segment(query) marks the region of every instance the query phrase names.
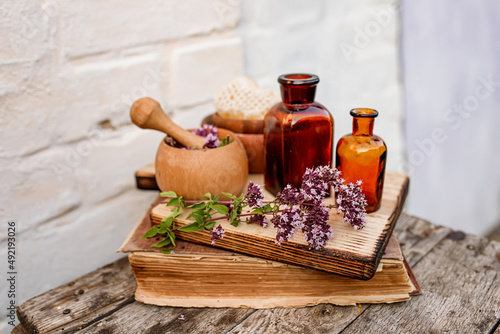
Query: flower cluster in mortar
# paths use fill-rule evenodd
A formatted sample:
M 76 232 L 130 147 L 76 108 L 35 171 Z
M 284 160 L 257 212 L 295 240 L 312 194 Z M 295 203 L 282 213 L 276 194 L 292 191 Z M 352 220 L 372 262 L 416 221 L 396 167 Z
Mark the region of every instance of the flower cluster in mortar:
M 265 201 L 261 186 L 250 181 L 246 194 L 240 198 L 230 194 L 224 193 L 231 201 L 221 201 L 218 196 L 212 197 L 208 192 L 205 196 L 208 201 L 187 201 L 172 191 L 160 193 L 162 197 L 170 197 L 170 201 L 162 202 L 174 207 L 171 215 L 163 219 L 159 225 L 154 226 L 144 234 L 143 239 L 159 235 L 164 235 L 163 240 L 151 246 L 161 248 L 164 253 L 170 253 L 175 246 L 175 230 L 190 232 L 208 230 L 213 244 L 224 237 L 225 233 L 220 224 L 215 227 L 218 220 L 229 220 L 233 226 L 237 226 L 242 222 L 259 224 L 263 227 L 267 227 L 271 224 L 277 229 L 276 245 L 291 240 L 298 231 L 303 232 L 304 238 L 309 245 L 310 249 L 322 249 L 334 235 L 333 229 L 328 222 L 330 210 L 337 207 L 337 213 L 343 215 L 342 220 L 350 224 L 355 229 L 360 229 L 366 225 L 366 202 L 365 197 L 361 190 L 361 182 L 345 184 L 340 171 L 326 166 L 306 169 L 301 187 L 297 189 L 288 185 L 279 193 L 273 201 Z M 175 219 L 182 213 L 184 208 L 192 209 L 187 218 L 194 218 L 194 223 L 180 227 L 175 226 Z M 323 202 L 331 186 L 337 194 L 336 205 L 328 205 Z M 249 208 L 251 212 L 243 213 L 245 207 Z
M 220 147 L 230 144 L 231 140 L 229 136 L 220 140 L 218 137 L 218 128 L 215 126 L 206 124 L 192 131 L 193 134 L 200 136 L 205 137 L 205 145 L 200 149 L 208 149 Z M 175 147 L 179 147 L 183 149 L 190 150 L 195 150 L 200 148 L 196 147 L 181 147 L 172 137 L 166 136 L 165 142 L 170 146 Z

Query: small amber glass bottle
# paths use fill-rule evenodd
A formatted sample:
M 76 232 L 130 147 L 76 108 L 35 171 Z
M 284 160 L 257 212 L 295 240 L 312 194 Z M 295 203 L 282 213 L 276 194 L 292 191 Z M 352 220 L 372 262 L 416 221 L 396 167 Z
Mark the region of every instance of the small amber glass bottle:
M 341 138 L 337 144 L 336 153 L 336 168 L 342 172 L 342 177 L 347 183 L 351 182 L 362 181 L 361 187 L 368 204 L 366 208 L 367 212 L 373 212 L 380 208 L 384 180 L 387 152 L 387 148 L 383 140 L 379 137 L 373 134 L 374 118 L 378 116 L 377 110 L 366 108 L 351 109 L 350 113 L 353 117 L 353 129 L 352 133 Z
M 320 104 L 314 101 L 316 86 L 319 81 L 318 76 L 311 74 L 285 74 L 278 78 L 281 90 L 282 101 L 273 106 L 264 118 L 265 185 L 266 189 L 276 196 L 288 183 L 295 187 L 300 187 L 303 175 L 308 168 L 324 165 L 332 166 L 334 120 L 328 110 Z

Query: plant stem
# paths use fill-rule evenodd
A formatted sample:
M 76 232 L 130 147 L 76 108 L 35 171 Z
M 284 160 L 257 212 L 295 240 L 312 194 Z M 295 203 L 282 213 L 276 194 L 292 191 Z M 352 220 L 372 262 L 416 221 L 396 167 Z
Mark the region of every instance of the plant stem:
M 210 219 L 205 221 L 205 222 L 209 222 L 223 219 L 227 219 L 231 217 L 228 215 L 225 216 L 222 216 Z M 239 214 L 238 217 L 249 216 L 256 215 L 260 215 L 262 214 L 254 213 L 249 213 L 245 214 Z M 268 212 L 263 212 L 262 215 L 270 214 L 275 213 L 272 211 L 266 211 Z M 282 212 L 285 210 L 279 210 L 276 212 Z

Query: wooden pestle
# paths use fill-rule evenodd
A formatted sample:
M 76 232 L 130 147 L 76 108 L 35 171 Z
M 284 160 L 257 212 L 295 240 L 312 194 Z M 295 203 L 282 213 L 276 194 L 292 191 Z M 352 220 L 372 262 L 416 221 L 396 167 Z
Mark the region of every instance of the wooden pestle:
M 157 101 L 153 99 L 145 97 L 138 100 L 131 106 L 130 115 L 131 119 L 134 124 L 143 129 L 154 129 L 165 133 L 181 144 L 187 147 L 194 148 L 194 147 L 201 148 L 205 145 L 205 138 L 194 134 L 182 128 L 176 124 L 166 115 Z

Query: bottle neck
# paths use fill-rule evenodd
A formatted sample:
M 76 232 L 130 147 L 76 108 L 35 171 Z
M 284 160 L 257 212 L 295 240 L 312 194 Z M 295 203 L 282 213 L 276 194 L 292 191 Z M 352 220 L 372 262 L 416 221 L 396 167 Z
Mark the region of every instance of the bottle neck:
M 282 100 L 285 105 L 291 105 L 296 104 L 303 105 L 310 104 L 314 103 L 315 94 L 316 90 L 316 85 L 287 85 L 281 84 L 280 87 Z
M 373 136 L 373 134 L 374 118 L 368 117 L 354 117 L 353 120 L 353 135 L 358 136 Z

